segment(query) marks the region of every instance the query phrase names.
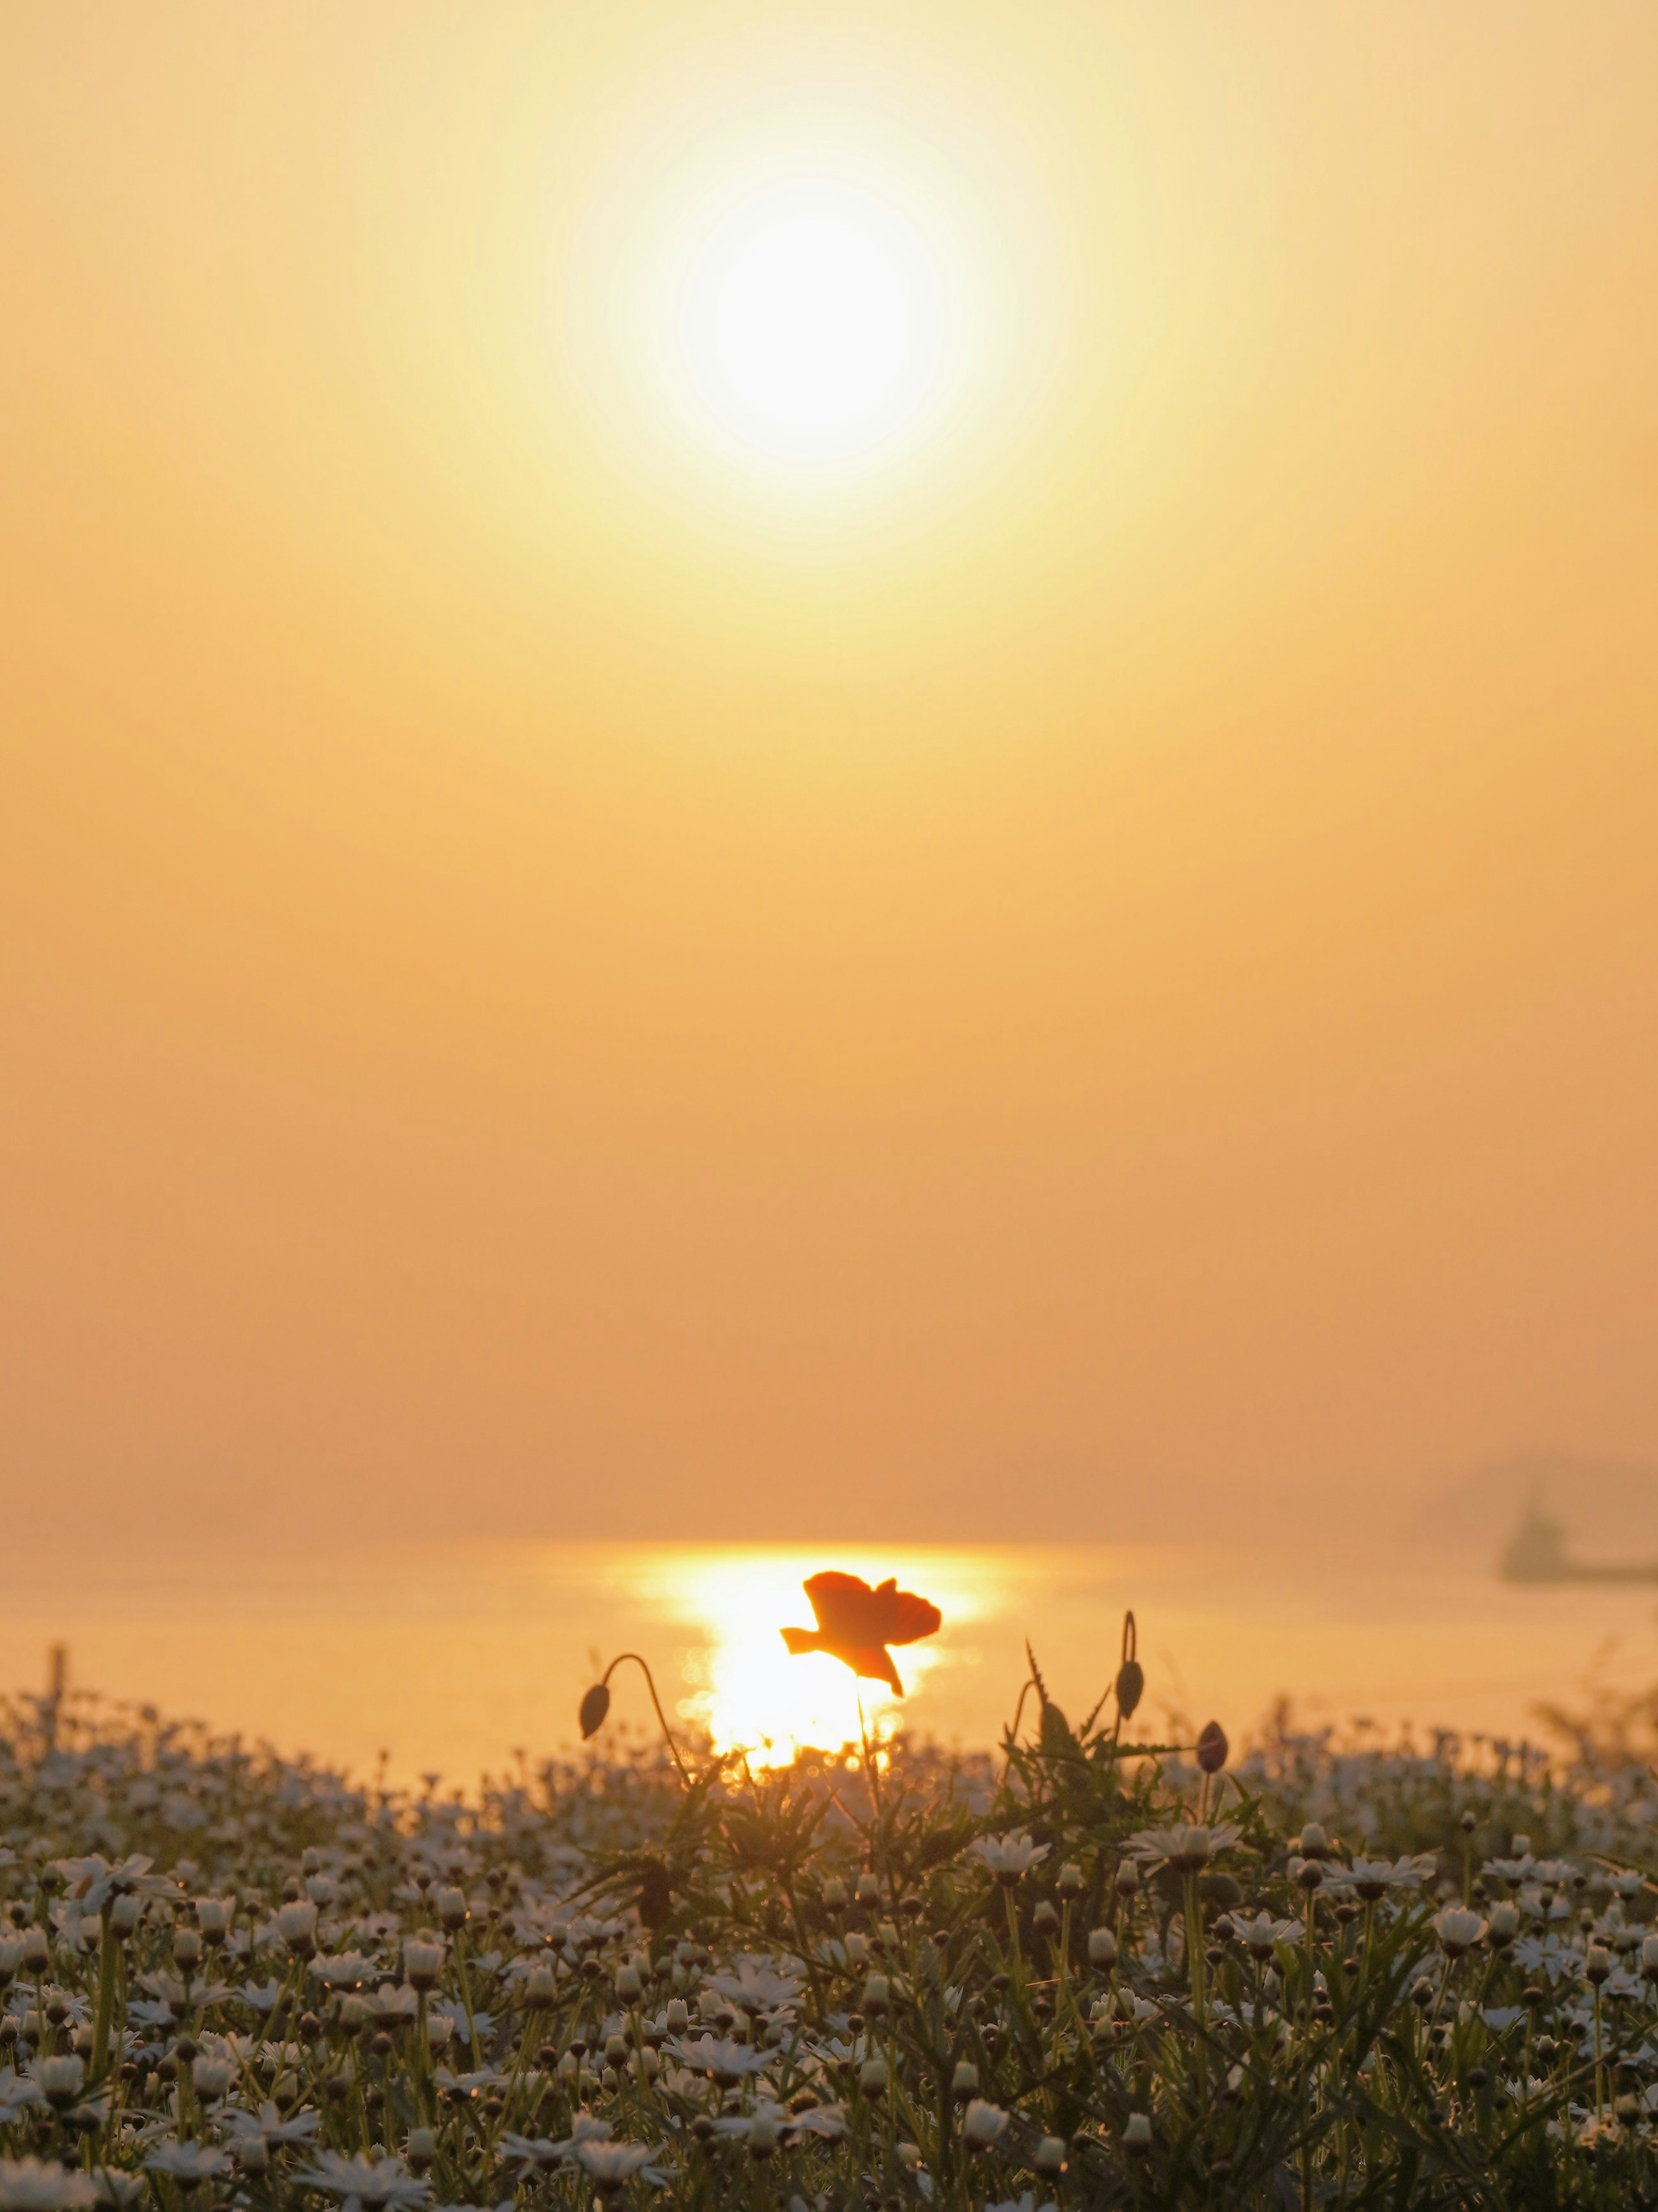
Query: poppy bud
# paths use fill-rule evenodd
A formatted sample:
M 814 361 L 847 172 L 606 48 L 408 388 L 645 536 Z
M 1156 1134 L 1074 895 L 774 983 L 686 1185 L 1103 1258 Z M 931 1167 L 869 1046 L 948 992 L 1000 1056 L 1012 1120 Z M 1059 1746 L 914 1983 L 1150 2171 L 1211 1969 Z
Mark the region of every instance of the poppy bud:
M 612 1695 L 607 1683 L 600 1682 L 593 1686 L 582 1697 L 577 1717 L 583 1741 L 590 1739 L 603 1724 L 607 1716 Z
M 1198 1763 L 1204 1772 L 1211 1775 L 1219 1771 L 1226 1764 L 1229 1748 L 1227 1737 L 1218 1723 L 1211 1721 L 1203 1730 L 1198 1741 L 1197 1750 Z
M 1116 1679 L 1116 1698 L 1119 1712 L 1124 1720 L 1131 1718 L 1142 1698 L 1144 1685 L 1143 1671 L 1136 1659 L 1124 1661 Z

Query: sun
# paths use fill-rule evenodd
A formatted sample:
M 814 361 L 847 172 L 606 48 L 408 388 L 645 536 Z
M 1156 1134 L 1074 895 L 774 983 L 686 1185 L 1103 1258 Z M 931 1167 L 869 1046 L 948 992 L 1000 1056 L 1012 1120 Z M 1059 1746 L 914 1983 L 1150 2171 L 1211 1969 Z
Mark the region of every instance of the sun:
M 948 428 L 974 365 L 974 305 L 966 252 L 942 197 L 896 165 L 799 151 L 742 161 L 724 174 L 705 173 L 659 238 L 646 284 L 647 349 L 667 414 L 706 452 L 765 478 L 838 483 L 917 453 Z
M 947 319 L 941 272 L 921 228 L 893 194 L 823 177 L 763 182 L 716 212 L 682 270 L 677 302 L 678 365 L 710 422 L 760 456 L 792 464 L 828 464 L 868 454 L 912 428 L 942 383 Z

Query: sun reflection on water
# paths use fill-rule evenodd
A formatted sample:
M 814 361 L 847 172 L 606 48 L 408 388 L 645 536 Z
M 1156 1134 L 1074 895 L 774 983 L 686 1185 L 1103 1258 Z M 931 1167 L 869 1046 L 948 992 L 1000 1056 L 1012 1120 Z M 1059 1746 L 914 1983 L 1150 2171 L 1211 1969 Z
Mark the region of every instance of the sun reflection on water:
M 859 1738 L 859 1696 L 871 1735 L 889 1735 L 903 1720 L 925 1726 L 929 1678 L 977 1657 L 960 1632 L 993 1609 L 1007 1577 L 986 1554 L 922 1547 L 707 1548 L 678 1547 L 630 1557 L 624 1571 L 630 1594 L 687 1635 L 677 1651 L 678 1680 L 660 1686 L 670 1714 L 709 1733 L 717 1750 L 745 1749 L 755 1765 L 785 1764 L 801 1747 L 837 1748 Z M 908 1695 L 901 1702 L 880 1681 L 856 1682 L 844 1665 L 822 1653 L 790 1656 L 779 1634 L 783 1626 L 811 1626 L 812 1611 L 801 1587 L 807 1577 L 829 1565 L 879 1582 L 889 1575 L 939 1605 L 944 1623 L 936 1637 L 893 1651 Z

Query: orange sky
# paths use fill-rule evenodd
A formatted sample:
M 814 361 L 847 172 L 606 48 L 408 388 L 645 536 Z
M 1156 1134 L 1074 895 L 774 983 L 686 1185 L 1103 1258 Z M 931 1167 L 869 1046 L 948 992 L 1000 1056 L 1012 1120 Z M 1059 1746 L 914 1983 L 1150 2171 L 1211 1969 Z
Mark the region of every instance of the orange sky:
M 14 1 L 0 27 L 0 1483 L 58 1511 L 155 1497 L 412 1527 L 726 1534 L 1140 1533 L 1198 1498 L 1234 1520 L 1296 1490 L 1382 1506 L 1503 1449 L 1545 1445 L 1658 1461 L 1658 14 L 1649 6 L 772 6 L 94 8 Z M 982 264 L 999 367 L 979 416 L 910 466 L 826 495 L 745 479 L 686 448 L 607 348 L 637 239 L 697 167 L 795 117 L 924 163 Z

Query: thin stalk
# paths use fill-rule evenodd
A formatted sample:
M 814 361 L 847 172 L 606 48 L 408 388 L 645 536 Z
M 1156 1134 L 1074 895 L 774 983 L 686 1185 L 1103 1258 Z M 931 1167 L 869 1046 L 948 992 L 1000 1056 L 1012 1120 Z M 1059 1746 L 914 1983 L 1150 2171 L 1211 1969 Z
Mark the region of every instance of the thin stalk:
M 111 1922 L 111 1900 L 106 1900 L 101 1911 L 99 1981 L 95 2011 L 91 2073 L 94 2081 L 101 2079 L 107 2062 L 119 1960 L 119 1946 Z
M 692 1778 L 680 1754 L 667 1721 L 655 1684 L 650 1668 L 643 1657 L 636 1653 L 627 1652 L 619 1655 L 611 1662 L 601 1679 L 603 1686 L 607 1686 L 611 1675 L 618 1666 L 630 1660 L 639 1666 L 644 1674 L 650 1698 L 668 1749 L 683 1783 L 689 1788 L 692 1784 Z

